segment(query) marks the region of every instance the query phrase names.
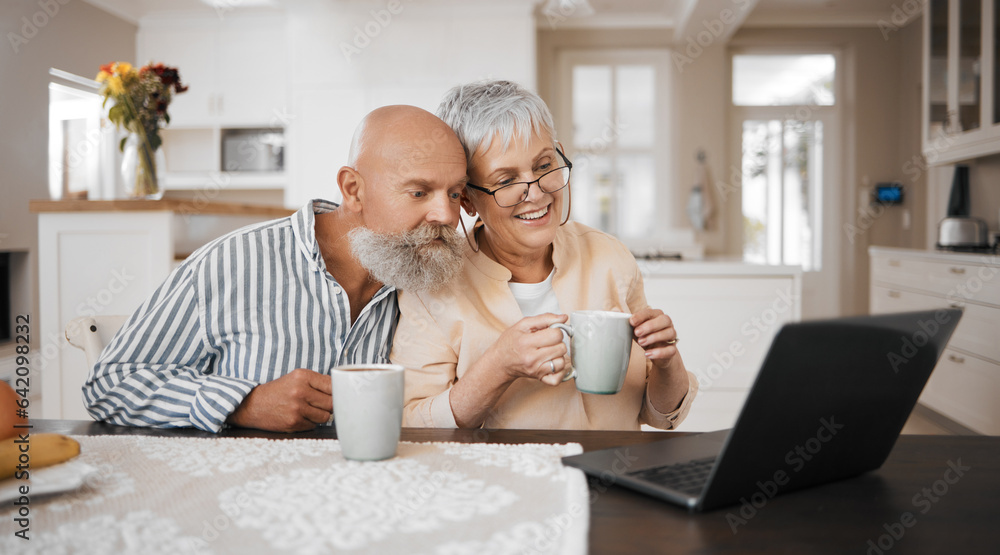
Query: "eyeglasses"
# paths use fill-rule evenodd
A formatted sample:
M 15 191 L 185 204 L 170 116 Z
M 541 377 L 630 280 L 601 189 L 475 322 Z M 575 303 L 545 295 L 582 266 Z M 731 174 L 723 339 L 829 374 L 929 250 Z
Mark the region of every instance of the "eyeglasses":
M 532 184 L 537 184 L 542 193 L 554 193 L 566 187 L 569 183 L 572 164 L 558 148 L 556 151 L 562 159 L 566 165 L 547 172 L 534 181 L 511 183 L 492 190 L 469 183 L 465 185 L 491 195 L 500 207 L 512 207 L 524 202 L 527 198 Z

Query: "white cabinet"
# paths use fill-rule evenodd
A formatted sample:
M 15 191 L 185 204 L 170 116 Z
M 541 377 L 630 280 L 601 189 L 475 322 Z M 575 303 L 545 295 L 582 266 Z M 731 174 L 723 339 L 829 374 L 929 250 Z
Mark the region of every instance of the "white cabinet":
M 37 325 L 40 333 L 41 418 L 91 419 L 83 406 L 81 388 L 89 372 L 83 352 L 69 345 L 63 333 L 69 321 L 79 316 L 102 315 L 130 315 L 167 276 L 183 257 L 214 238 L 245 225 L 287 215 L 292 212 L 281 208 L 161 200 L 154 201 L 30 201 L 30 210 L 39 214 L 39 293 L 40 313 Z
M 144 65 L 149 62 L 160 63 L 177 68 L 183 84 L 189 87 L 184 93 L 175 95 L 168 109 L 171 119 L 169 127 L 206 126 L 215 119 L 215 85 L 218 73 L 217 66 L 218 34 L 216 30 L 203 25 L 193 28 L 174 26 L 142 28 L 137 36 L 137 65 Z
M 138 58 L 142 64 L 151 61 L 177 67 L 183 83 L 190 89 L 175 96 L 169 110 L 171 122 L 162 132 L 166 162 L 161 178 L 164 188 L 186 190 L 251 189 L 282 190 L 286 183 L 285 171 L 227 171 L 233 168 L 223 168 L 222 139 L 226 128 L 253 128 L 287 133 L 292 119 L 288 112 L 288 86 L 286 24 L 284 15 L 243 15 L 227 13 L 225 18 L 211 17 L 166 17 L 142 20 L 137 37 Z
M 41 387 L 42 418 L 91 419 L 83 406 L 81 388 L 89 372 L 83 352 L 69 345 L 63 333 L 69 321 L 79 316 L 130 314 L 169 273 L 173 261 L 171 240 L 173 220 L 171 212 L 135 212 L 127 213 L 39 213 L 39 293 L 40 313 L 39 324 L 42 338 Z
M 218 55 L 218 78 L 216 87 L 217 103 L 216 107 L 221 125 L 229 127 L 249 126 L 274 128 L 286 126 L 288 116 L 286 112 L 288 79 L 284 18 L 235 26 L 224 26 L 220 29 Z
M 947 164 L 1000 152 L 1000 97 L 997 83 L 1000 72 L 995 48 L 1000 22 L 994 0 L 930 0 L 924 10 L 923 93 L 923 150 L 929 164 Z
M 920 398 L 920 402 L 947 417 L 977 432 L 995 435 L 1000 434 L 1000 406 L 995 402 L 1000 395 L 1000 262 L 995 255 L 956 254 L 914 250 L 871 247 L 870 251 L 871 267 L 870 307 L 873 314 L 955 307 L 964 308 L 962 318 Z
M 649 306 L 663 310 L 672 319 L 680 340 L 678 347 L 687 369 L 698 378 L 700 390 L 688 417 L 678 429 L 689 431 L 706 431 L 732 427 L 774 337 L 781 325 L 801 319 L 801 271 L 798 267 L 745 265 L 740 263 L 674 262 L 670 263 L 644 263 L 644 287 Z
M 279 16 L 243 18 L 232 15 L 220 20 L 191 18 L 143 21 L 137 37 L 138 58 L 143 65 L 148 61 L 160 62 L 178 68 L 183 83 L 191 87 L 184 93 L 176 96 L 169 110 L 171 117 L 170 127 L 270 127 L 283 126 L 287 105 L 287 62 L 284 18 Z

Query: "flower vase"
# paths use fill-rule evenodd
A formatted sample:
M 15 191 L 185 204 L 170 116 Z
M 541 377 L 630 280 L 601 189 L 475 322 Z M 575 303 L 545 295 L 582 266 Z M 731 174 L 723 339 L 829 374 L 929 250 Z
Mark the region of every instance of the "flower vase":
M 163 197 L 163 191 L 160 186 L 156 167 L 163 165 L 163 152 L 154 149 L 139 133 L 130 133 L 124 143 L 122 163 L 121 170 L 126 198 L 133 199 L 157 200 Z

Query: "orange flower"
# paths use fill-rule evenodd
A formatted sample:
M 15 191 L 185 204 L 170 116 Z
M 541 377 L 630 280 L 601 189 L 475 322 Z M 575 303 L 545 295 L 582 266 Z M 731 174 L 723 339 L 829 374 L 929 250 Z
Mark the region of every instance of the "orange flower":
M 147 65 L 137 69 L 127 62 L 112 62 L 101 66 L 96 79 L 101 83 L 100 94 L 104 97 L 105 105 L 110 100 L 114 102 L 108 111 L 108 119 L 118 128 L 124 128 L 133 133 L 141 134 L 152 150 L 158 149 L 161 143 L 159 132 L 161 126 L 169 122 L 168 107 L 174 94 L 184 93 L 188 88 L 182 84 L 177 69 L 166 66 L 161 63 Z

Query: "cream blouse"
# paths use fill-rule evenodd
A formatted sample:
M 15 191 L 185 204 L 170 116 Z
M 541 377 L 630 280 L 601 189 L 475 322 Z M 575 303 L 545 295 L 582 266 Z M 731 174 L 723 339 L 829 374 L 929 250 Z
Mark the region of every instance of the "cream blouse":
M 457 426 L 449 401 L 450 388 L 506 330 L 524 317 L 508 285 L 512 274 L 503 266 L 466 246 L 464 269 L 454 283 L 435 294 L 400 292 L 398 301 L 401 314 L 390 359 L 406 368 L 404 426 L 453 428 Z M 688 390 L 679 407 L 668 415 L 657 411 L 647 397 L 647 377 L 653 363 L 644 356 L 644 351 L 634 340 L 623 390 L 613 396 L 580 393 L 572 380 L 553 387 L 533 379 L 517 379 L 503 394 L 483 423 L 485 428 L 637 430 L 642 423 L 663 429 L 673 429 L 686 417 L 697 391 L 697 381 L 690 372 Z M 624 245 L 610 235 L 571 221 L 557 230 L 553 250 L 554 271 L 553 284 L 559 305 L 566 314 L 576 310 L 597 309 L 635 312 L 647 306 L 638 265 Z

